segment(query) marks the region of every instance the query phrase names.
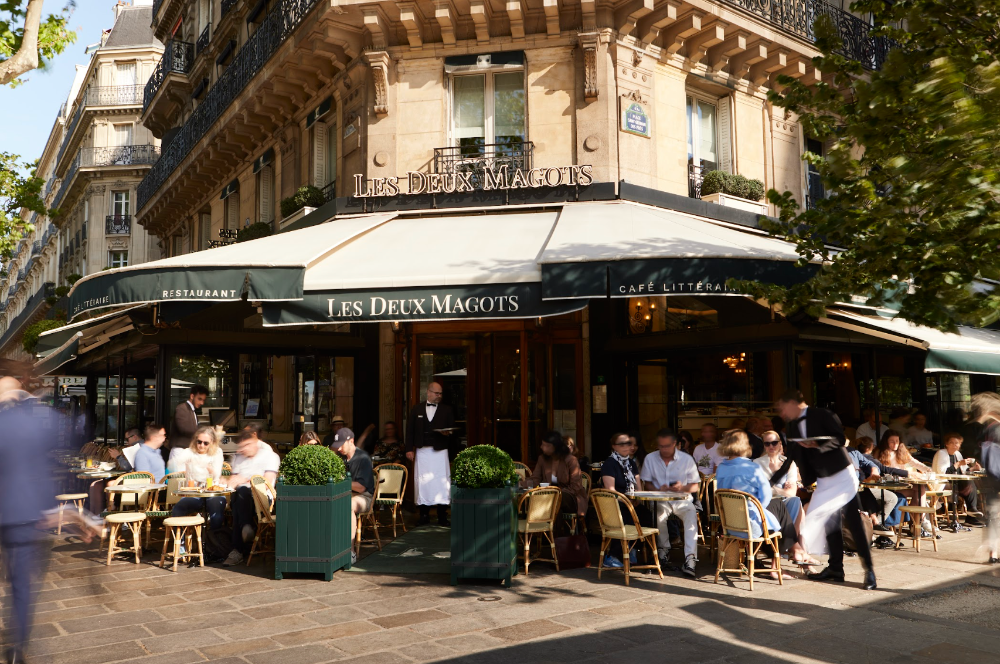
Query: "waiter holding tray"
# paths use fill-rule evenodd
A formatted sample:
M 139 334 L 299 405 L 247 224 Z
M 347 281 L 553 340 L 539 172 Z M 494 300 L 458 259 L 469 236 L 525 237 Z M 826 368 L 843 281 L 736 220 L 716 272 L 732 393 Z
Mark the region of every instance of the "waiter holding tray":
M 436 506 L 439 526 L 450 526 L 446 511 L 450 501 L 450 460 L 449 453 L 451 437 L 456 428 L 452 409 L 441 402 L 443 392 L 441 384 L 432 381 L 427 387 L 426 400 L 414 406 L 410 411 L 407 423 L 405 448 L 407 459 L 414 461 L 415 498 L 420 514 L 418 525 L 427 525 L 430 521 L 430 506 Z
M 808 405 L 799 390 L 789 390 L 782 394 L 776 405 L 780 415 L 787 422 L 786 431 L 788 438 L 787 457 L 782 467 L 772 475 L 776 478 L 784 477 L 793 461 L 797 464 L 805 485 L 817 483 L 800 530 L 801 543 L 810 554 L 829 552 L 828 566 L 820 572 L 807 575 L 812 580 L 844 582 L 844 545 L 841 526 L 842 521 L 850 530 L 865 571 L 864 588 L 873 591 L 876 586 L 869 541 L 862 526 L 858 494 L 858 477 L 845 447 L 846 441 L 842 426 L 834 414 L 827 410 Z

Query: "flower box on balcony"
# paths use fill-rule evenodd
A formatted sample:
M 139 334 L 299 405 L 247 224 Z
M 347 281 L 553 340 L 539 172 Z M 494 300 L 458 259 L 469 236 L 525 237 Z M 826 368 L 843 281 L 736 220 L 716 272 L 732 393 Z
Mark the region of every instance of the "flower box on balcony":
M 717 204 L 763 215 L 767 215 L 767 204 L 722 193 L 714 193 L 704 195 L 700 198 L 705 201 Z
M 314 211 L 315 207 L 305 206 L 292 213 L 281 220 L 279 226 L 282 229 L 295 222 Z

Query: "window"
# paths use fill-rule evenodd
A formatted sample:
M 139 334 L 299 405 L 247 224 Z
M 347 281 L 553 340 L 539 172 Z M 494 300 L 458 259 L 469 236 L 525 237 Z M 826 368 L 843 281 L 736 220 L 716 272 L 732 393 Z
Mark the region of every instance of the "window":
M 183 237 L 179 235 L 171 236 L 170 242 L 171 256 L 178 256 L 183 254 Z
M 134 62 L 124 62 L 116 63 L 115 80 L 115 85 L 120 86 L 134 86 L 137 84 L 136 69 L 136 63 Z
M 705 173 L 714 170 L 731 171 L 730 111 L 729 96 L 713 100 L 689 94 L 687 98 L 687 139 L 689 174 L 689 196 L 700 197 L 701 181 Z
M 274 219 L 274 209 L 273 196 L 274 182 L 273 169 L 271 165 L 265 165 L 256 173 L 256 184 L 258 208 L 258 221 L 264 223 L 271 224 Z
M 199 216 L 199 249 L 202 250 L 208 249 L 211 241 L 211 217 L 210 213 L 201 213 Z
M 523 71 L 499 71 L 480 74 L 467 74 L 455 75 L 453 79 L 452 122 L 453 139 L 456 145 L 462 148 L 462 154 L 483 153 L 481 146 L 490 144 L 511 145 L 526 141 L 526 100 Z
M 111 215 L 117 219 L 121 219 L 130 215 L 130 192 L 127 190 L 123 191 L 111 191 L 112 203 Z
M 329 147 L 328 128 L 325 123 L 317 122 L 312 126 L 313 140 L 313 185 L 319 188 L 323 188 L 328 184 L 327 173 L 328 160 L 327 155 Z
M 128 264 L 128 250 L 114 250 L 108 252 L 108 267 L 115 268 L 126 267 Z
M 225 229 L 230 230 L 236 230 L 239 226 L 239 195 L 234 193 L 226 197 L 224 202 L 225 210 Z
M 211 0 L 199 0 L 198 5 L 198 27 L 197 29 L 199 37 L 211 21 Z
M 131 123 L 126 124 L 117 124 L 113 125 L 114 136 L 113 134 L 114 145 L 119 147 L 131 145 L 132 143 L 132 131 L 133 127 Z
M 806 178 L 806 208 L 814 208 L 817 200 L 826 198 L 826 193 L 817 166 L 812 163 L 807 163 Z M 824 147 L 821 141 L 811 138 L 806 138 L 806 149 L 807 151 L 820 156 L 824 156 Z

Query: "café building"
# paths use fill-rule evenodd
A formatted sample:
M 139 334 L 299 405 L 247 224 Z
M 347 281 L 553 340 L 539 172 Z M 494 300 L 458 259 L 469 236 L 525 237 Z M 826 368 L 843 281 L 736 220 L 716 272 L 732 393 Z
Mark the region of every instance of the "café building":
M 636 431 L 649 447 L 662 425 L 696 431 L 706 421 L 725 427 L 751 414 L 770 415 L 775 394 L 792 385 L 856 425 L 863 409 L 923 408 L 940 430 L 975 390 L 995 387 L 1000 335 L 983 329 L 947 336 L 911 326 L 859 301 L 833 308 L 822 318 L 792 317 L 731 289 L 731 278 L 794 284 L 820 266 L 799 267 L 793 247 L 758 230 L 759 217 L 774 212 L 767 203 L 722 192 L 701 195 L 702 180 L 712 170 L 759 180 L 763 187 L 792 191 L 804 206 L 826 193 L 801 156 L 824 149 L 794 119 L 766 101 L 780 74 L 817 82 L 811 26 L 787 23 L 743 0 L 610 2 L 351 2 L 199 3 L 164 0 L 153 9 L 153 31 L 165 41 L 197 40 L 194 58 L 148 83 L 142 122 L 163 140 L 162 156 L 138 187 L 136 221 L 158 239 L 164 259 L 89 274 L 75 284 L 66 304 L 71 324 L 41 335 L 37 370 L 48 375 L 87 377 L 74 391 L 94 438 L 119 441 L 130 424 L 166 419 L 194 383 L 210 387 L 203 419 L 233 428 L 248 420 L 261 420 L 278 447 L 293 444 L 306 429 L 325 434 L 339 416 L 357 432 L 390 420 L 402 424 L 431 381 L 442 382 L 466 444 L 494 444 L 527 462 L 536 456 L 539 437 L 549 427 L 575 438 L 592 458 L 604 458 L 613 431 Z M 822 3 L 843 31 L 845 53 L 874 69 L 883 60 L 886 45 L 868 34 L 863 19 Z M 233 240 L 262 224 L 269 236 L 241 243 Z

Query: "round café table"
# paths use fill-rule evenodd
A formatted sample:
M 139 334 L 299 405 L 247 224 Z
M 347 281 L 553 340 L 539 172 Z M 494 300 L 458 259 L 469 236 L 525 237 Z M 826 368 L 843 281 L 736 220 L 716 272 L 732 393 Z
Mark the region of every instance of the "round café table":
M 636 491 L 625 495 L 634 500 L 652 502 L 660 502 L 679 501 L 691 499 L 693 494 L 685 492 L 661 491 Z
M 942 482 L 949 484 L 952 492 L 952 523 L 957 527 L 959 523 L 958 520 L 957 503 L 954 482 L 959 481 L 973 481 L 978 478 L 982 477 L 984 473 L 963 474 L 959 473 L 946 474 L 943 473 L 939 474 L 935 474 L 933 479 L 917 480 L 913 480 L 920 483 L 931 484 Z
M 194 487 L 180 487 L 175 491 L 176 495 L 184 497 L 197 497 L 202 498 L 211 497 L 226 496 L 234 492 L 234 489 L 224 486 L 214 486 L 210 489 Z
M 142 492 L 150 491 L 157 492 L 168 487 L 168 485 L 156 483 L 145 483 L 143 484 L 118 484 L 105 487 L 104 491 L 109 494 L 116 494 L 120 495 L 133 493 L 137 495 Z

